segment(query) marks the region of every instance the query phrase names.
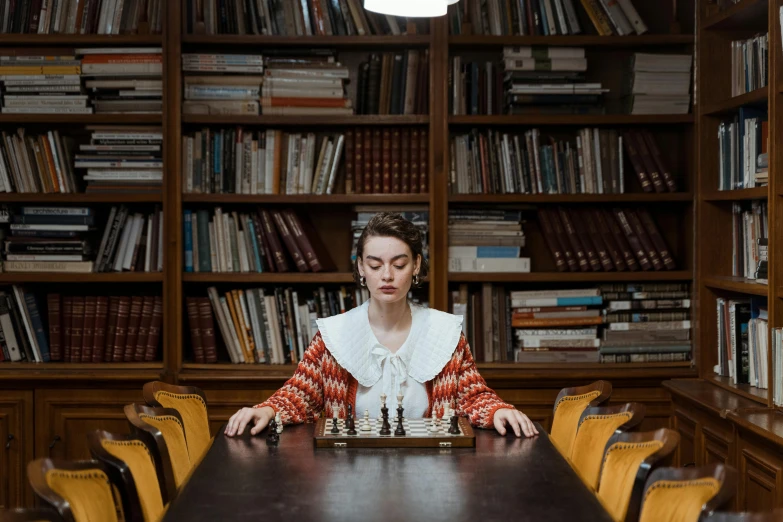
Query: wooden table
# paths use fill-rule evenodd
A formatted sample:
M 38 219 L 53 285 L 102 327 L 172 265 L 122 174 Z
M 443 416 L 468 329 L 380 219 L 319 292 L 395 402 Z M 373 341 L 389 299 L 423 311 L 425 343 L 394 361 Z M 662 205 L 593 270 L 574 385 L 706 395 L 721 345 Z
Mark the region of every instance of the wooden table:
M 554 447 L 541 427 L 537 425 L 540 435 L 532 439 L 518 439 L 512 436 L 501 437 L 494 431 L 476 430 L 476 449 L 314 449 L 313 444 L 313 424 L 285 427 L 278 447 L 267 447 L 264 434 L 250 438 L 247 430 L 241 438 L 228 438 L 220 431 L 204 458 L 167 511 L 164 521 L 343 521 L 450 522 L 529 521 L 610 522 L 611 518 Z

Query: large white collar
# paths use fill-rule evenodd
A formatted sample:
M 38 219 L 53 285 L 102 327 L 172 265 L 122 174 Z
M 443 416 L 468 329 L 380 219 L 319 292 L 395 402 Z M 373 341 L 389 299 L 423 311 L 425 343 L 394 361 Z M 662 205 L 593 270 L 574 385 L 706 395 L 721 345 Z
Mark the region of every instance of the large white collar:
M 327 318 L 316 319 L 324 343 L 336 361 L 352 375 L 362 386 L 369 387 L 375 384 L 382 376 L 382 368 L 371 352 L 378 344 L 370 326 L 368 315 L 369 299 L 364 304 L 345 313 Z M 412 324 L 408 339 L 410 359 L 407 363 L 408 375 L 420 383 L 425 383 L 437 376 L 452 356 L 460 338 L 463 317 L 420 306 L 411 303 Z

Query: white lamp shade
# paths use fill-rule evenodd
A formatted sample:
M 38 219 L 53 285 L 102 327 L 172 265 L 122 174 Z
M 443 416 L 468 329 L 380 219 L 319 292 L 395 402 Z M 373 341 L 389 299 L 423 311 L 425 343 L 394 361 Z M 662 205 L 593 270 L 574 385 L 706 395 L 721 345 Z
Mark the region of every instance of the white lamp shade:
M 436 17 L 446 15 L 448 2 L 447 0 L 364 0 L 364 8 L 369 11 L 387 15 L 406 17 Z

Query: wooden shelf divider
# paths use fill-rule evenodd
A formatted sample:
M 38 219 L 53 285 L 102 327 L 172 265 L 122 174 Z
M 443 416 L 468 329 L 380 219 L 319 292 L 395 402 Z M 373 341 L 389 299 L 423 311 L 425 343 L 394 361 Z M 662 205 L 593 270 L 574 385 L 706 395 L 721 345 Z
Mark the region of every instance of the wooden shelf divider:
M 767 22 L 768 0 L 742 0 L 734 5 L 721 11 L 702 22 L 702 30 L 729 30 L 754 28 L 767 28 Z
M 677 202 L 688 203 L 693 201 L 693 193 L 636 193 L 614 194 L 451 194 L 448 199 L 450 203 L 472 203 L 481 204 L 504 203 L 549 204 L 596 203 L 673 203 Z
M 511 273 L 463 272 L 449 272 L 449 282 L 487 282 L 506 283 L 539 282 L 546 283 L 609 282 L 684 281 L 690 281 L 693 276 L 692 271 L 682 270 L 668 271 L 620 272 L 545 272 Z
M 346 272 L 324 272 L 312 273 L 308 272 L 260 273 L 187 273 L 182 274 L 182 281 L 190 283 L 222 283 L 243 284 L 247 283 L 260 284 L 277 284 L 300 283 L 325 284 L 353 283 L 352 273 Z
M 756 90 L 733 97 L 718 103 L 715 103 L 705 107 L 702 114 L 714 116 L 729 114 L 746 105 L 759 105 L 768 102 L 769 87 L 765 86 Z
M 430 196 L 426 194 L 335 194 L 321 195 L 307 194 L 295 195 L 281 194 L 277 195 L 207 194 L 185 193 L 181 198 L 184 203 L 244 204 L 337 204 L 417 204 L 428 203 Z
M 496 125 L 500 126 L 507 125 L 522 126 L 587 125 L 593 126 L 606 125 L 654 125 L 689 124 L 693 123 L 695 117 L 691 114 L 676 115 L 641 115 L 619 114 L 591 115 L 549 115 L 532 114 L 528 115 L 453 115 L 448 117 L 449 125 L 470 125 L 477 126 Z
M 341 116 L 286 116 L 266 115 L 250 116 L 228 115 L 201 115 L 183 114 L 181 122 L 186 123 L 208 125 L 249 125 L 315 127 L 330 126 L 373 126 L 382 125 L 386 126 L 405 125 L 426 125 L 430 118 L 426 115 L 363 115 Z
M 715 202 L 720 201 L 730 201 L 747 200 L 768 199 L 768 186 L 761 186 L 752 188 L 731 190 L 717 191 L 718 190 L 701 194 L 701 199 L 705 201 L 711 201 Z
M 768 285 L 754 282 L 741 277 L 725 276 L 704 276 L 702 279 L 703 284 L 710 288 L 731 292 L 762 296 L 767 297 L 769 289 Z
M 611 36 L 589 35 L 562 35 L 548 36 L 526 35 L 504 36 L 482 35 L 450 35 L 449 40 L 450 47 L 466 47 L 470 48 L 481 47 L 526 46 L 567 46 L 582 47 L 615 48 L 625 49 L 634 47 L 651 46 L 657 47 L 664 46 L 685 46 L 694 44 L 694 36 L 686 34 L 643 34 L 645 35 Z

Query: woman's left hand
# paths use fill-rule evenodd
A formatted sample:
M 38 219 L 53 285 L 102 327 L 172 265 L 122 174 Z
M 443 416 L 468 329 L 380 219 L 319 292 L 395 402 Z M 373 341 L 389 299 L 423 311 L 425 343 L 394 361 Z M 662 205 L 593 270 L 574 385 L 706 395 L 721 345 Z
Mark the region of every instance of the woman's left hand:
M 530 419 L 526 415 L 515 409 L 507 408 L 497 409 L 494 415 L 493 422 L 495 428 L 500 435 L 506 435 L 506 426 L 509 425 L 513 430 L 517 437 L 520 437 L 523 432 L 526 437 L 532 437 L 539 434 L 537 430 Z

